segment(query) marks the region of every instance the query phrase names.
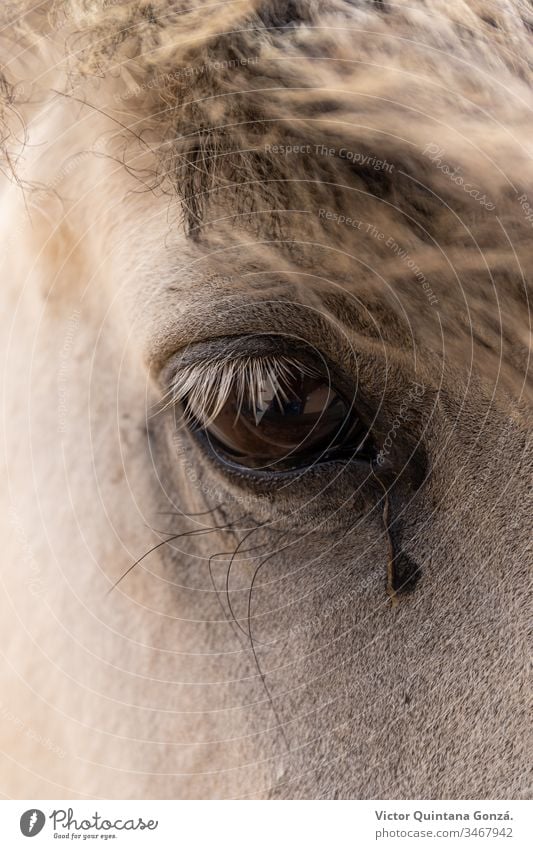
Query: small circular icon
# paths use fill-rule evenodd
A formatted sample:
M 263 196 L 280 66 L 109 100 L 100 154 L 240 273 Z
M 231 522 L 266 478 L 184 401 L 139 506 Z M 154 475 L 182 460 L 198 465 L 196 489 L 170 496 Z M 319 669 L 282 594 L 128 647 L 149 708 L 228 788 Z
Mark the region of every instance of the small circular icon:
M 45 824 L 46 818 L 44 813 L 38 809 L 30 809 L 23 813 L 20 819 L 20 828 L 23 835 L 28 837 L 32 837 L 40 833 Z

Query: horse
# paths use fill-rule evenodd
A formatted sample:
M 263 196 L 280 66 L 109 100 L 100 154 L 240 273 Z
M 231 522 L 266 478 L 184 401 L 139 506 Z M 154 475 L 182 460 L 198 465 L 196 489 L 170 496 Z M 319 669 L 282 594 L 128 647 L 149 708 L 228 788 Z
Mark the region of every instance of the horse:
M 527 668 L 531 545 L 531 297 L 533 178 L 531 163 L 533 14 L 520 0 L 435 0 L 244 0 L 218 5 L 192 0 L 16 0 L 1 7 L 1 138 L 3 467 L 1 726 L 2 792 L 12 798 L 302 799 L 525 798 L 530 791 Z

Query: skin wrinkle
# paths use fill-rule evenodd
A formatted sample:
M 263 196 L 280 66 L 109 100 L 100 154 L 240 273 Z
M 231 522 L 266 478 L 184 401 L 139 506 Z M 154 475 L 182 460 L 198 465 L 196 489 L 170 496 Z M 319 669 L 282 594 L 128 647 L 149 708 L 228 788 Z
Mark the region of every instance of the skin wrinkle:
M 3 457 L 2 660 L 0 670 L 6 710 L 36 731 L 33 740 L 0 723 L 0 747 L 10 764 L 1 789 L 13 798 L 95 797 L 134 798 L 524 798 L 530 795 L 527 684 L 531 449 L 529 292 L 533 179 L 530 160 L 533 48 L 524 4 L 450 0 L 377 4 L 354 0 L 239 2 L 221 6 L 192 2 L 76 2 L 2 7 L 2 172 L 0 214 L 8 239 L 2 253 Z M 310 347 L 340 390 L 350 392 L 386 462 L 382 469 L 344 458 L 276 479 L 228 472 L 186 431 L 164 395 L 181 368 L 273 350 L 280 355 L 296 357 Z M 382 516 L 388 499 L 391 539 L 421 577 L 393 609 L 386 592 L 387 540 Z

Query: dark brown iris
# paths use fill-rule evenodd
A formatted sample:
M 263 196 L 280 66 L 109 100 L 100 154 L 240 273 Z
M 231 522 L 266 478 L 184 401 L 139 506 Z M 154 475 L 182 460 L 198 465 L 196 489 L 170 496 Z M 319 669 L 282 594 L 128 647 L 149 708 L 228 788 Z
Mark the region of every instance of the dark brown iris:
M 214 448 L 221 447 L 226 454 L 238 464 L 251 468 L 291 469 L 317 459 L 350 437 L 359 435 L 361 441 L 364 431 L 354 417 L 348 403 L 323 378 L 298 372 L 284 379 L 282 386 L 274 386 L 268 382 L 252 401 L 239 398 L 236 392 L 231 392 L 219 414 L 208 425 L 206 432 Z

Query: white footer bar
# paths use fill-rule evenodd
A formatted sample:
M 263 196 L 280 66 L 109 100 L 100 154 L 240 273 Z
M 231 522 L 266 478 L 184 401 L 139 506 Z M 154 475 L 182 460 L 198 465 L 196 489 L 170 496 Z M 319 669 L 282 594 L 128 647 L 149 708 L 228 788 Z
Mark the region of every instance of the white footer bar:
M 185 847 L 189 849 L 301 849 L 358 849 L 368 847 L 407 847 L 411 849 L 433 849 L 450 846 L 473 849 L 482 846 L 498 849 L 524 849 L 533 846 L 532 803 L 524 801 L 183 801 L 140 800 L 58 801 L 0 801 L 0 845 L 7 847 L 43 847 L 69 845 L 132 847 Z

